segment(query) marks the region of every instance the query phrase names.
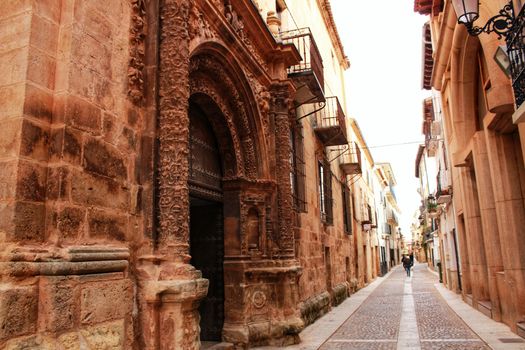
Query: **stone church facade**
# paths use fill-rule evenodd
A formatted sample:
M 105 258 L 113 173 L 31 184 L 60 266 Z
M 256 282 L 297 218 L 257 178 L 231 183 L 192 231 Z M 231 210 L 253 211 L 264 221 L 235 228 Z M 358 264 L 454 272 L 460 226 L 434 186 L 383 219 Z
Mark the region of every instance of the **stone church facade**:
M 260 344 L 281 345 L 297 343 L 303 326 L 346 297 L 359 283 L 358 272 L 367 262 L 353 242 L 361 242 L 361 223 L 349 214 L 345 220 L 346 234 L 342 228 L 344 211 L 333 213 L 332 228 L 312 229 L 319 200 L 311 196 L 309 213 L 299 213 L 291 175 L 296 165 L 291 159 L 296 143 L 290 141 L 298 113 L 310 113 L 296 108 L 300 86 L 290 76 L 290 68 L 305 59 L 296 44 L 280 39 L 274 23 L 280 23 L 284 1 L 203 0 L 28 1 L 8 0 L 0 16 L 0 66 L 5 73 L 0 79 L 0 240 L 0 349 L 75 349 L 82 345 L 92 350 L 104 344 L 108 349 L 199 349 L 200 340 L 220 340 L 245 348 Z M 309 0 L 308 4 L 319 17 L 329 45 L 335 47 L 337 66 L 348 68 L 326 0 Z M 347 187 L 343 166 L 327 163 L 330 178 L 334 176 L 345 181 L 329 185 L 338 194 Z M 305 129 L 305 144 L 315 141 L 319 152 L 325 152 L 309 124 Z M 315 195 L 318 180 L 314 171 L 307 187 Z M 336 145 L 331 137 L 331 147 L 349 143 L 346 137 Z M 268 16 L 261 8 L 274 10 Z

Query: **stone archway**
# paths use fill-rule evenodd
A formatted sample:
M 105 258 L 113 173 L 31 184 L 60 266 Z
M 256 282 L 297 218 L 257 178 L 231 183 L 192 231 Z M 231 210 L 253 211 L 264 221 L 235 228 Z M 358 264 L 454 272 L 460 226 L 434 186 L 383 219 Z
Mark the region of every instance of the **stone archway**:
M 215 50 L 208 51 L 201 49 L 190 59 L 190 121 L 193 108 L 198 108 L 206 118 L 217 141 L 217 147 L 222 169 L 221 192 L 216 195 L 221 199 L 223 218 L 223 280 L 224 324 L 222 330 L 222 340 L 243 346 L 261 344 L 298 341 L 296 335 L 302 328 L 302 323 L 296 313 L 297 299 L 296 284 L 300 271 L 294 259 L 285 258 L 288 247 L 293 247 L 293 236 L 281 234 L 280 221 L 284 217 L 284 209 L 277 204 L 283 195 L 277 183 L 269 172 L 268 159 L 273 157 L 272 152 L 265 152 L 267 145 L 264 140 L 269 133 L 269 126 L 264 126 L 263 119 L 268 119 L 268 115 L 262 115 L 248 82 L 236 76 L 240 68 L 231 65 L 233 58 L 226 59 Z M 190 158 L 190 205 L 192 200 L 191 162 Z M 288 123 L 287 108 L 281 118 Z M 213 292 L 214 281 L 210 281 L 210 291 Z M 203 267 L 194 265 L 198 270 Z M 194 226 L 190 223 L 190 232 Z M 286 183 L 289 187 L 289 176 Z M 200 254 L 192 250 L 192 254 Z M 204 270 L 203 277 L 207 278 Z

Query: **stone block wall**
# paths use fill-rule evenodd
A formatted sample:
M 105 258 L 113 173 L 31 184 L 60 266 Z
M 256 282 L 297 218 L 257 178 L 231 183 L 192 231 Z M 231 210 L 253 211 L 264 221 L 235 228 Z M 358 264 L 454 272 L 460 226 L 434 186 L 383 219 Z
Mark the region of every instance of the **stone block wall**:
M 78 243 L 96 240 L 122 241 L 136 234 L 140 226 L 143 189 L 143 169 L 151 169 L 151 160 L 141 158 L 142 148 L 152 148 L 151 141 L 142 137 L 146 124 L 142 110 L 131 103 L 127 95 L 129 50 L 129 22 L 131 15 L 131 6 L 126 0 L 108 5 L 103 1 L 18 1 L 12 0 L 0 17 L 1 32 L 6 36 L 0 49 L 0 64 L 7 73 L 0 82 L 0 116 L 3 125 L 0 146 L 0 160 L 7 171 L 2 172 L 2 184 L 0 193 L 2 226 L 7 242 L 41 242 L 45 240 L 68 243 Z
M 349 294 L 339 292 L 335 296 L 334 291 L 343 288 L 348 291 L 349 279 L 355 278 L 356 274 L 354 270 L 354 237 L 344 232 L 343 215 L 342 190 L 341 183 L 336 180 L 341 177 L 336 161 L 331 163 L 331 169 L 334 174 L 332 181 L 333 213 L 333 224 L 327 225 L 322 222 L 319 205 L 319 177 L 317 163 L 322 157 L 324 146 L 318 141 L 311 125 L 307 121 L 303 122 L 304 130 L 304 153 L 306 165 L 306 189 L 307 213 L 299 214 L 299 223 L 296 228 L 296 255 L 303 270 L 302 275 L 299 281 L 300 285 L 301 313 L 306 324 L 311 323 L 328 311 L 332 305 L 336 305 Z M 330 272 L 328 272 L 325 260 L 325 247 L 330 250 Z M 327 286 L 327 273 L 331 273 L 329 277 L 331 285 Z M 326 155 L 332 158 L 330 151 Z M 347 257 L 350 262 L 347 267 Z
M 130 281 L 122 278 L 122 273 L 102 276 L 40 276 L 38 284 L 31 286 L 19 286 L 0 292 L 0 323 L 2 327 L 0 334 L 0 343 L 3 349 L 40 349 L 44 350 L 67 349 L 98 349 L 102 346 L 107 349 L 131 349 L 133 339 L 132 320 L 132 307 L 133 289 Z
M 134 103 L 128 96 L 128 70 L 130 58 L 130 23 L 134 9 L 128 0 L 104 1 L 7 0 L 0 15 L 0 70 L 5 73 L 0 78 L 0 239 L 0 331 L 0 349 L 47 349 L 100 348 L 104 343 L 107 349 L 130 349 L 133 336 L 132 312 L 134 300 L 133 284 L 128 273 L 129 246 L 141 246 L 145 228 L 143 210 L 151 191 L 151 183 L 144 174 L 152 173 L 152 158 L 146 156 L 153 143 L 145 136 L 147 127 L 141 101 Z M 101 247 L 99 251 L 77 254 L 72 247 Z

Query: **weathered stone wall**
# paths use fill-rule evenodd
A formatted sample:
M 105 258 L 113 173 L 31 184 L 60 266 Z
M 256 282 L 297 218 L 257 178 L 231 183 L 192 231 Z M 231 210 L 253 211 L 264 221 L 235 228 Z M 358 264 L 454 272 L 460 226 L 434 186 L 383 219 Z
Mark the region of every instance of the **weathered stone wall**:
M 296 228 L 296 254 L 303 270 L 300 282 L 301 313 L 306 324 L 311 323 L 328 311 L 331 306 L 340 303 L 340 295 L 335 299 L 334 288 L 341 285 L 349 286 L 351 280 L 356 278 L 354 246 L 353 241 L 355 237 L 344 232 L 343 216 L 342 189 L 341 184 L 337 179 L 341 177 L 336 161 L 331 163 L 331 169 L 334 174 L 332 181 L 333 211 L 333 225 L 327 225 L 322 222 L 319 205 L 319 185 L 318 162 L 323 159 L 323 146 L 317 138 L 310 124 L 307 120 L 303 122 L 304 132 L 304 151 L 306 174 L 305 178 L 306 188 L 307 213 L 299 214 L 299 223 Z M 330 271 L 327 271 L 327 265 L 325 261 L 325 247 L 330 250 Z M 332 152 L 327 152 L 328 157 L 334 157 Z M 347 268 L 347 257 L 350 261 Z M 330 279 L 331 285 L 326 285 Z M 354 227 L 353 234 L 357 234 Z
M 133 340 L 132 314 L 134 289 L 128 274 L 129 246 L 139 242 L 143 232 L 141 171 L 144 161 L 140 156 L 146 122 L 141 109 L 135 106 L 128 97 L 128 71 L 132 6 L 130 1 L 27 1 L 7 0 L 0 15 L 0 66 L 3 73 L 0 79 L 0 160 L 2 164 L 0 194 L 0 238 L 4 243 L 0 249 L 2 269 L 0 284 L 0 347 L 8 349 L 23 348 L 56 349 L 61 347 L 74 348 L 84 344 L 92 350 L 104 344 L 112 349 L 130 348 Z M 87 245 L 93 246 L 86 251 L 74 249 Z

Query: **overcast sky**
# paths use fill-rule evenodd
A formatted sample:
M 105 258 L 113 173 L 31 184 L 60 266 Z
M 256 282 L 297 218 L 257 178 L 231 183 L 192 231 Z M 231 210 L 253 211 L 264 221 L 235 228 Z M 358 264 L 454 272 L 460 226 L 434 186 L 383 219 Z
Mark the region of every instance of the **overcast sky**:
M 421 133 L 423 98 L 429 96 L 429 92 L 421 89 L 422 37 L 422 26 L 429 18 L 413 12 L 414 0 L 379 0 L 367 2 L 352 0 L 331 0 L 332 9 L 339 33 L 351 65 L 345 75 L 347 95 L 347 116 L 354 118 L 358 121 L 375 162 L 391 162 L 397 182 L 395 189 L 399 206 L 402 210 L 400 224 L 405 235 L 410 237 L 409 228 L 414 212 L 419 206 L 420 197 L 416 191 L 418 184 L 415 174 L 415 159 L 418 147 L 418 143 L 384 147 L 377 146 L 423 141 L 424 137 Z

